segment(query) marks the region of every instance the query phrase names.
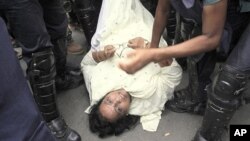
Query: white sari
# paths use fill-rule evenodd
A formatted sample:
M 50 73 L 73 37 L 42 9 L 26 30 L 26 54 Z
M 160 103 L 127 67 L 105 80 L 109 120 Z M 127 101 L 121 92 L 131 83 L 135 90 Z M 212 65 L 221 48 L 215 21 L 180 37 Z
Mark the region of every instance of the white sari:
M 127 45 L 128 40 L 138 37 L 142 37 L 145 39 L 150 40 L 152 31 L 153 21 L 153 17 L 142 5 L 139 0 L 103 0 L 103 2 L 99 18 L 96 32 L 91 41 L 92 45 L 91 49 L 83 59 L 81 65 L 85 81 L 85 83 L 89 93 L 91 106 L 85 111 L 89 113 L 89 108 L 96 103 L 108 93 L 108 92 L 122 88 L 126 90 L 132 97 L 132 101 L 129 110 L 129 114 L 141 116 L 140 121 L 142 124 L 144 130 L 151 131 L 156 131 L 161 117 L 161 111 L 164 110 L 164 105 L 168 99 L 172 97 L 174 90 L 181 80 L 182 72 L 181 68 L 174 59 L 171 66 L 161 68 L 158 64 L 151 63 L 132 75 L 128 74 L 119 68 L 117 64 L 122 58 L 126 57 L 126 53 L 131 50 Z M 94 51 L 102 50 L 105 45 L 114 45 L 116 49 L 115 55 L 111 58 L 97 64 L 94 60 L 91 52 Z M 167 45 L 165 41 L 161 39 L 160 45 Z

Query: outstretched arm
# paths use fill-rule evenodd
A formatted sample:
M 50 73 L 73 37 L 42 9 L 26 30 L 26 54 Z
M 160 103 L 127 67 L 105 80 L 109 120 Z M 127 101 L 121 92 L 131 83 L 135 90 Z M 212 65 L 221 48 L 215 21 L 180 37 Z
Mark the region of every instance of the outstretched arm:
M 212 5 L 207 5 L 203 7 L 202 20 L 203 25 L 202 26 L 202 34 L 194 38 L 179 44 L 164 48 L 151 48 L 146 50 L 140 49 L 138 49 L 132 52 L 128 55 L 128 58 L 119 64 L 120 68 L 127 72 L 128 73 L 135 73 L 135 72 L 143 67 L 150 62 L 159 62 L 166 59 L 171 58 L 175 58 L 188 56 L 200 53 L 209 51 L 215 49 L 219 44 L 223 30 L 226 17 L 227 4 L 227 0 L 221 0 L 221 1 Z
M 192 39 L 176 45 L 166 48 L 160 49 L 154 52 L 153 61 L 161 60 L 165 58 L 173 57 L 176 58 L 180 57 L 184 57 L 200 53 L 209 51 L 215 49 L 219 45 L 222 33 L 224 28 L 224 24 L 226 19 L 227 1 L 228 0 L 221 0 L 221 1 L 215 4 L 211 5 L 207 5 L 203 7 L 202 20 L 202 34 Z

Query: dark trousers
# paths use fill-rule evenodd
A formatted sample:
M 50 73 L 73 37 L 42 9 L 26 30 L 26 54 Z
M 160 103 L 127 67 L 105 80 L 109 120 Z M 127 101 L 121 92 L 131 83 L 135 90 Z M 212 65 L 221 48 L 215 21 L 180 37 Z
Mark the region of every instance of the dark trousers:
M 2 19 L 0 17 L 0 140 L 5 141 L 54 141 L 57 139 L 54 139 L 42 118 L 37 108 L 26 80 L 24 77 L 23 72 L 11 45 L 9 36 L 5 25 Z
M 250 61 L 249 63 L 250 57 L 250 24 L 248 21 L 248 25 L 244 30 L 243 34 L 241 35 L 239 40 L 235 47 L 233 49 L 226 61 L 226 65 L 227 64 L 233 67 L 237 70 L 242 72 L 248 75 L 250 74 Z M 250 17 L 250 14 L 249 15 Z
M 0 8 L 1 12 L 5 15 L 7 19 L 13 34 L 18 41 L 23 45 L 23 50 L 24 56 L 30 56 L 30 54 L 44 48 L 53 46 L 50 40 L 55 40 L 66 36 L 67 20 L 65 12 L 60 1 L 61 0 L 0 0 Z

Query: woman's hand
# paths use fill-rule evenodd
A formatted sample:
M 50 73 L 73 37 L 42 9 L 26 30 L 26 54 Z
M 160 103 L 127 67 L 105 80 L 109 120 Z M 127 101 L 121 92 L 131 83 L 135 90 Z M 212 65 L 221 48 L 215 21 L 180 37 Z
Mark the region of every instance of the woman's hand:
M 108 45 L 104 47 L 104 54 L 106 58 L 107 59 L 113 57 L 114 54 L 116 49 L 115 48 L 113 45 Z
M 148 43 L 148 41 L 141 37 L 137 37 L 135 38 L 134 38 L 128 41 L 128 47 L 130 47 L 134 49 L 139 48 L 147 48 L 148 46 L 149 41 Z
M 112 57 L 113 57 L 113 56 L 115 52 L 115 47 L 112 45 L 108 45 L 104 47 L 104 50 L 95 52 L 92 52 L 92 55 L 95 61 L 98 63 L 102 61 L 106 60 Z

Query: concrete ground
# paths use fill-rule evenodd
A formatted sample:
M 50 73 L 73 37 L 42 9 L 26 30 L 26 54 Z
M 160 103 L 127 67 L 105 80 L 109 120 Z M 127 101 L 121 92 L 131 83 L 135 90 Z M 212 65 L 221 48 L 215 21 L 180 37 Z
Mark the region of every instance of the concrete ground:
M 139 124 L 133 129 L 126 132 L 120 136 L 116 136 L 110 137 L 103 139 L 98 138 L 98 136 L 90 132 L 88 125 L 88 115 L 84 111 L 89 105 L 89 99 L 87 91 L 84 85 L 77 88 L 65 91 L 58 94 L 57 97 L 59 109 L 64 118 L 70 127 L 76 130 L 81 136 L 83 141 L 97 141 L 101 140 L 106 141 L 191 141 L 196 131 L 200 126 L 202 121 L 202 117 L 200 116 L 184 113 L 175 113 L 170 111 L 166 109 L 163 113 L 157 132 L 148 132 L 143 130 L 141 125 Z M 250 124 L 250 104 L 242 106 L 237 112 L 231 121 L 231 124 Z M 84 54 L 80 55 L 68 55 L 68 64 L 71 65 L 78 66 Z M 85 48 L 87 47 L 87 44 L 83 34 L 77 32 L 73 32 L 73 38 Z M 188 81 L 188 78 L 185 72 L 182 82 L 178 88 L 182 88 L 186 86 Z M 224 134 L 223 137 L 223 141 L 229 141 L 228 134 Z M 249 90 L 247 92 L 249 95 Z

